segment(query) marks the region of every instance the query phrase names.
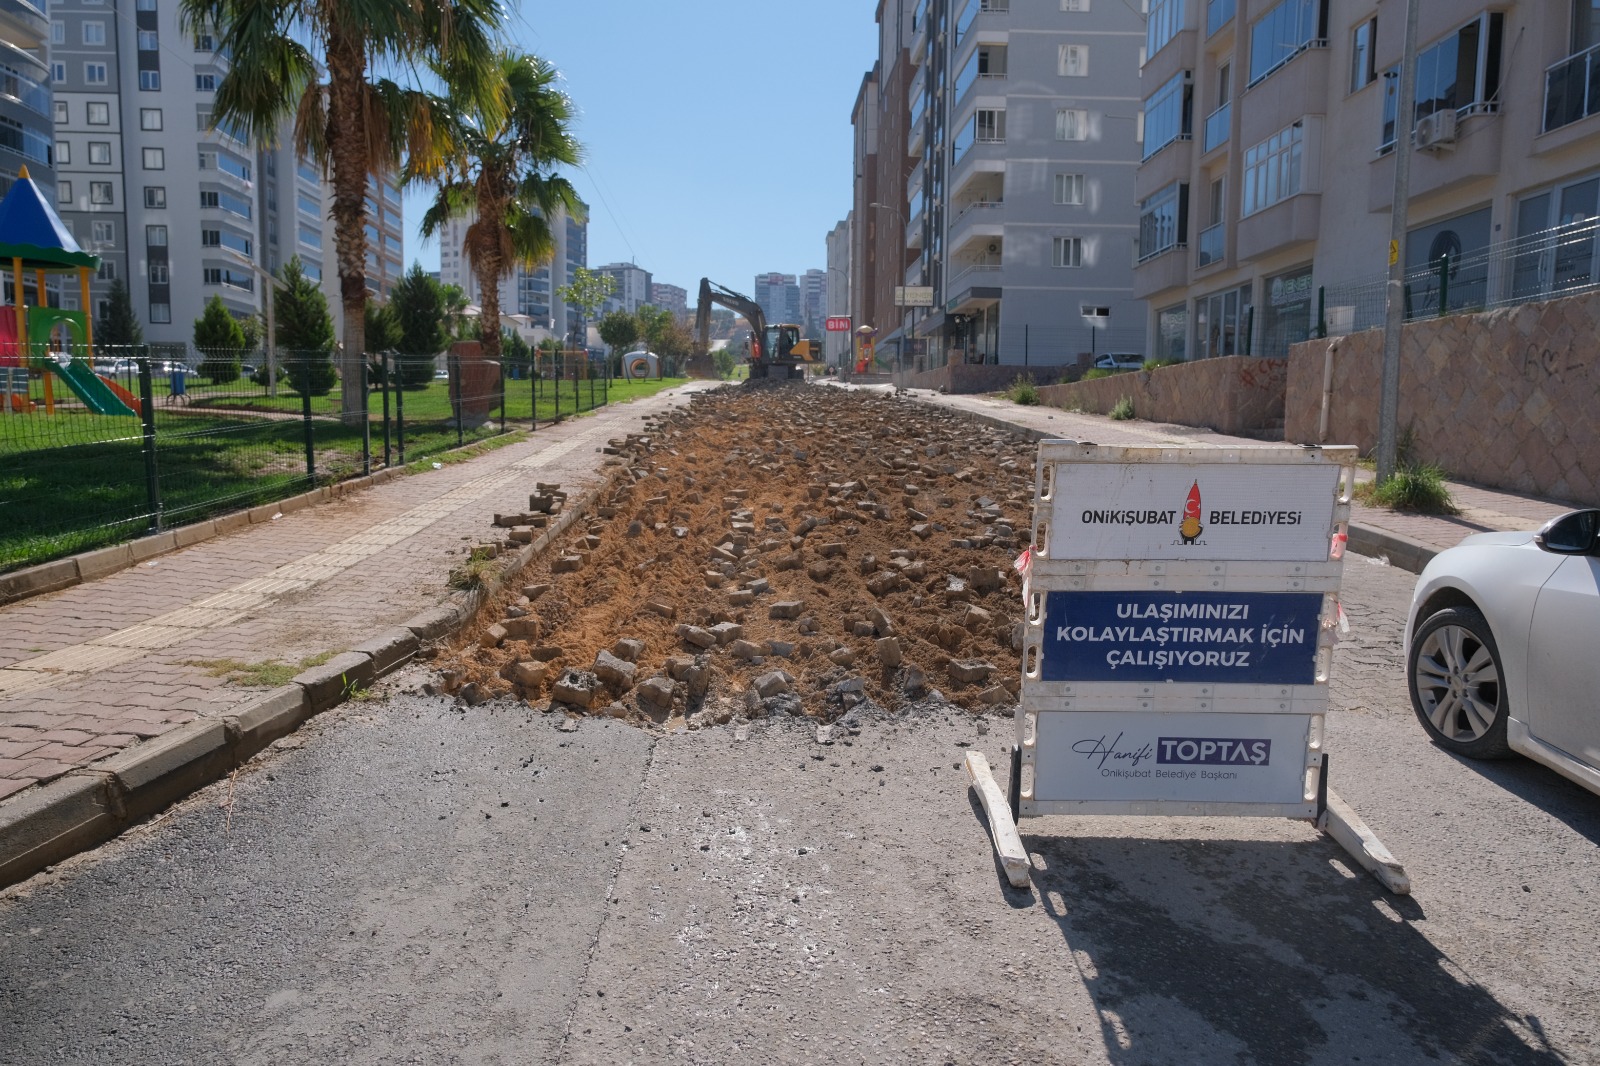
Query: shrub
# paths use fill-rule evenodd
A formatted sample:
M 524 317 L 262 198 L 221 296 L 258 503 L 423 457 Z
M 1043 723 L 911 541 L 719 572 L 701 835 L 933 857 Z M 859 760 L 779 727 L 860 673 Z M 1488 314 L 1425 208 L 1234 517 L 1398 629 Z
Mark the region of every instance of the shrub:
M 1019 375 L 1006 390 L 1006 394 L 1011 401 L 1019 405 L 1031 406 L 1040 404 L 1038 391 L 1032 380 Z
M 1090 368 L 1084 372 L 1080 380 L 1096 380 L 1111 377 L 1116 371 L 1104 368 Z
M 1109 417 L 1113 420 L 1130 420 L 1135 418 L 1134 404 L 1131 397 L 1124 395 L 1118 400 L 1109 413 Z
M 1362 502 L 1393 510 L 1429 514 L 1454 514 L 1458 512 L 1446 484 L 1446 473 L 1436 464 L 1409 464 L 1400 468 L 1388 479 L 1381 483 L 1367 483 L 1358 487 L 1356 495 Z

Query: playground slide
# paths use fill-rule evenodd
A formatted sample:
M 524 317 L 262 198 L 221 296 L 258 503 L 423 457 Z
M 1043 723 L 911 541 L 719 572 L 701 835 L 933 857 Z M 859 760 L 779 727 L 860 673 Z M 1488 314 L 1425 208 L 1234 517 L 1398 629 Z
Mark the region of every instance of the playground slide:
M 43 360 L 43 366 L 63 379 L 93 413 L 105 415 L 122 415 L 135 416 L 137 412 L 121 398 L 82 360 L 74 359 L 64 366 L 54 360 Z
M 139 400 L 132 392 L 113 380 L 103 375 L 97 375 L 102 382 L 127 406 L 137 413 L 139 406 Z

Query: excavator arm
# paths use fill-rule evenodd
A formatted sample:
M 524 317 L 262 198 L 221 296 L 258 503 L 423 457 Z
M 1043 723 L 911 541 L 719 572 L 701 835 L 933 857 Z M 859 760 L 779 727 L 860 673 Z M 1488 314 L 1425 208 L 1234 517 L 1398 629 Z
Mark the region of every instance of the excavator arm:
M 743 295 L 702 277 L 699 291 L 696 321 L 696 328 L 699 356 L 706 358 L 709 352 L 709 328 L 713 302 L 745 318 L 752 329 L 751 355 L 753 364 L 764 365 L 771 355 L 762 350 L 765 327 L 764 315 L 759 304 Z

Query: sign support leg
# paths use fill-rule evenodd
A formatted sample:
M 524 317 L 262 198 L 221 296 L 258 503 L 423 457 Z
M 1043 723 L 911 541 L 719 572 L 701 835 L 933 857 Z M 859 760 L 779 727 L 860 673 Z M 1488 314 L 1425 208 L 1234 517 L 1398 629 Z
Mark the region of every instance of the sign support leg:
M 977 793 L 988 820 L 995 849 L 1010 884 L 1016 888 L 1026 888 L 1030 885 L 1031 865 L 1007 803 L 992 775 L 987 759 L 981 752 L 969 751 L 964 762 L 971 786 Z
M 1403 868 L 1356 812 L 1330 789 L 1327 794 L 1327 808 L 1317 826 L 1342 847 L 1365 869 L 1374 875 L 1387 889 L 1398 895 L 1410 895 L 1410 880 Z

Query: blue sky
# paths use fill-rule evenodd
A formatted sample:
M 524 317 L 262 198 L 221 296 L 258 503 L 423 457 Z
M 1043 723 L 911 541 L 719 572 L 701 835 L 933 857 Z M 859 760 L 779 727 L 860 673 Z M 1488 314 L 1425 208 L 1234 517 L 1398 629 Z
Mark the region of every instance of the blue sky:
M 824 237 L 849 209 L 851 190 L 851 106 L 876 53 L 875 5 L 869 0 L 806 0 L 798 4 L 759 0 L 589 0 L 581 3 L 521 0 L 512 9 L 510 35 L 516 47 L 541 55 L 559 67 L 580 114 L 576 131 L 586 150 L 587 166 L 570 176 L 590 207 L 589 264 L 634 260 L 660 280 L 694 291 L 702 275 L 747 293 L 757 272 L 797 273 L 826 266 Z M 407 194 L 406 256 L 437 270 L 440 244 L 422 241 L 415 228 L 428 195 L 415 189 Z

